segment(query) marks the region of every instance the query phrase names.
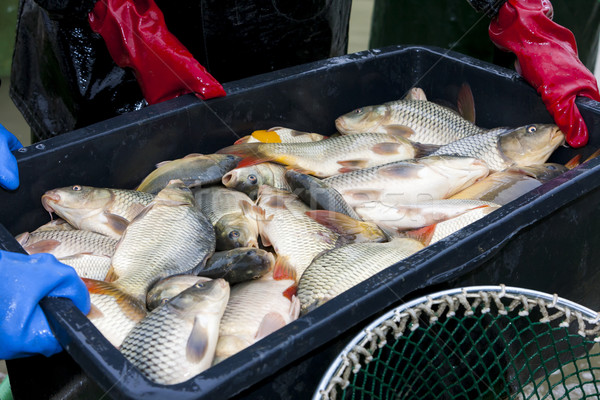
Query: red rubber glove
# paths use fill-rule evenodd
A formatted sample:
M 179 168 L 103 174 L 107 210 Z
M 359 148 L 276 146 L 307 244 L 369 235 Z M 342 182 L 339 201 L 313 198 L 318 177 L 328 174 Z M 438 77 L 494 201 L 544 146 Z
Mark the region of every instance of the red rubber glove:
M 493 43 L 500 48 L 515 53 L 518 59 L 517 70 L 540 94 L 545 105 L 557 124 L 566 136 L 567 143 L 573 147 L 582 147 L 588 143 L 588 132 L 584 121 L 575 103 L 576 96 L 584 96 L 600 102 L 600 95 L 595 77 L 578 58 L 575 38 L 571 31 L 551 21 L 553 10 L 549 0 L 507 0 L 489 26 L 489 35 Z
M 178 39 L 167 30 L 163 14 L 153 0 L 98 0 L 88 17 L 91 28 L 102 36 L 115 63 L 121 67 L 132 67 L 146 100 L 150 104 L 161 102 L 193 91 L 199 98 L 207 99 L 226 95 L 223 88 L 192 55 Z

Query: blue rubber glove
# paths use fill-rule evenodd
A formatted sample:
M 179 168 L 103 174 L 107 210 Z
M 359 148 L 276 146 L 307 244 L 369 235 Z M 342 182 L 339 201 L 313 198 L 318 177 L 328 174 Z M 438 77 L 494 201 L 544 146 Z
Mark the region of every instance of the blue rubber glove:
M 0 359 L 8 359 L 24 357 L 36 354 L 50 356 L 63 350 L 52 332 L 45 316 L 38 303 L 44 296 L 70 298 L 76 306 L 87 315 L 90 309 L 90 302 L 88 290 L 76 273 L 74 269 L 59 262 L 50 254 L 42 253 L 31 255 L 0 251 Z
M 19 185 L 17 161 L 12 152 L 22 147 L 23 147 L 17 138 L 0 124 L 0 187 L 11 190 L 15 190 Z

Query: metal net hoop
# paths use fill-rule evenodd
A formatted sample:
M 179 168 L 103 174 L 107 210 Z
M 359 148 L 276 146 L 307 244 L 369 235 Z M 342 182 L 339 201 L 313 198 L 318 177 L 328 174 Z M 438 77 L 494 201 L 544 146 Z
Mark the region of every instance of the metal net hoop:
M 314 395 L 313 399 L 364 398 L 465 398 L 557 398 L 555 393 L 563 391 L 569 399 L 576 388 L 589 392 L 588 379 L 582 380 L 579 376 L 582 372 L 592 373 L 591 384 L 596 394 L 593 398 L 600 398 L 600 354 L 598 354 L 598 368 L 589 360 L 594 343 L 600 342 L 600 314 L 561 297 L 527 289 L 499 285 L 470 287 L 445 291 L 419 298 L 391 310 L 370 324 L 349 343 L 329 367 Z M 568 362 L 573 362 L 585 358 L 589 366 L 561 376 L 559 382 L 550 383 L 552 375 Z M 565 380 L 574 377 L 578 384 L 565 385 Z M 450 373 L 438 372 L 445 367 Z

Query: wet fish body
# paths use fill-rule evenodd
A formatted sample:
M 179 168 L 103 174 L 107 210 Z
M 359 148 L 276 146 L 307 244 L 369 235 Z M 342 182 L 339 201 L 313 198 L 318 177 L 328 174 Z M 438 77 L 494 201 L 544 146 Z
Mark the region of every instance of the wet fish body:
M 406 99 L 393 101 L 378 105 L 359 108 L 336 119 L 335 123 L 338 131 L 346 135 L 367 132 L 373 132 L 395 134 L 400 134 L 414 142 L 442 145 L 470 136 L 484 133 L 486 130 L 475 125 L 448 108 L 426 100 L 418 99 Z
M 42 205 L 46 210 L 57 214 L 78 229 L 100 233 L 118 240 L 129 223 L 141 210 L 153 200 L 154 195 L 147 193 L 132 190 L 99 188 L 77 185 L 61 188 L 46 191 L 42 198 Z
M 301 315 L 323 304 L 343 292 L 392 265 L 406 258 L 425 247 L 417 240 L 405 238 L 399 238 L 385 243 L 354 243 L 331 250 L 316 258 L 305 271 L 300 279 L 297 292 L 301 305 Z
M 206 155 L 198 154 L 190 154 L 182 158 L 171 161 L 165 161 L 158 164 L 156 169 L 149 174 L 135 190 L 155 194 L 164 188 L 172 179 L 180 179 L 187 187 L 193 187 L 210 184 L 218 182 L 222 179 L 223 175 L 235 167 L 240 159 L 234 155 L 211 154 Z
M 305 212 L 310 210 L 297 196 L 289 192 L 280 191 L 268 186 L 261 186 L 257 202 L 259 211 L 257 210 L 260 235 L 264 245 L 273 247 L 278 257 L 287 259 L 288 263 L 293 266 L 299 278 L 304 270 L 311 262 L 314 257 L 324 251 L 331 249 L 337 245 L 339 238 L 337 234 L 307 216 Z
M 195 284 L 153 311 L 133 328 L 123 342 L 120 348 L 121 353 L 147 377 L 155 383 L 169 385 L 184 382 L 209 368 L 212 364 L 217 344 L 220 322 L 229 298 L 230 290 L 228 283 L 220 278 L 203 283 Z
M 423 201 L 437 200 L 447 198 L 471 185 L 488 174 L 488 168 L 485 163 L 477 159 L 469 157 L 443 156 L 429 156 L 414 160 L 396 162 L 330 177 L 323 180 L 325 184 L 339 192 L 350 206 L 355 208 L 367 202 L 378 201 L 388 205 L 417 203 Z
M 472 199 L 492 202 L 503 206 L 539 186 L 544 182 L 554 178 L 567 171 L 567 168 L 559 164 L 546 163 L 534 166 L 518 168 L 510 168 L 506 170 L 493 173 L 487 177 L 451 197 L 454 199 Z
M 111 257 L 107 256 L 102 256 L 90 254 L 78 254 L 57 259 L 62 263 L 73 267 L 80 277 L 96 280 L 104 280 L 111 266 Z
M 540 124 L 534 124 L 512 129 L 495 129 L 479 135 L 466 137 L 441 147 L 431 155 L 453 155 L 473 157 L 478 158 L 486 162 L 491 171 L 501 171 L 514 166 L 525 167 L 545 163 L 555 149 L 564 142 L 564 135 L 556 125 Z
M 286 165 L 292 169 L 319 177 L 324 177 L 399 160 L 411 159 L 419 156 L 425 150 L 418 145 L 400 136 L 381 133 L 364 133 L 355 135 L 334 137 L 323 141 L 308 143 L 251 143 L 234 145 L 220 150 L 218 153 L 228 153 L 238 155 L 246 159 L 239 164 L 264 162 L 269 161 Z
M 409 204 L 398 204 L 390 206 L 377 202 L 371 202 L 365 203 L 356 208 L 356 212 L 366 221 L 373 222 L 386 231 L 390 231 L 395 232 L 419 228 L 438 223 L 465 213 L 473 209 L 487 207 L 496 205 L 491 203 L 483 201 L 464 199 L 442 199 Z
M 413 231 L 406 232 L 406 236 L 420 241 L 425 245 L 431 245 L 439 241 L 478 220 L 495 211 L 501 207 L 498 204 L 497 206 L 493 206 L 475 209 L 467 212 L 461 215 L 436 224 Z
M 327 138 L 327 136 L 315 133 L 305 132 L 283 127 L 274 127 L 267 130 L 259 130 L 255 131 L 250 135 L 242 138 L 234 143 L 236 144 L 243 143 L 254 143 L 258 142 L 265 143 L 298 143 L 319 141 Z
M 283 294 L 291 285 L 295 285 L 295 279 L 286 279 L 274 280 L 271 274 L 260 279 L 237 284 L 232 289 L 230 299 L 222 319 L 219 331 L 219 339 L 216 350 L 214 364 L 218 363 L 255 343 L 266 336 L 296 319 L 299 314 L 299 300 L 294 296 L 290 299 Z
M 90 294 L 90 299 L 92 306 L 88 318 L 109 342 L 118 348 L 121 344 L 126 336 L 133 327 L 147 315 L 145 304 L 130 296 L 111 283 L 90 279 L 82 278 Z
M 203 267 L 206 261 L 215 250 L 215 239 L 213 227 L 207 217 L 198 209 L 192 193 L 181 181 L 174 181 L 157 194 L 156 198 L 130 223 L 116 249 L 112 259 L 112 266 L 107 279 L 113 281 L 128 293 L 145 303 L 148 288 L 157 281 L 170 275 L 196 273 Z
M 26 232 L 17 236 L 16 239 L 28 254 L 34 254 L 43 252 L 52 254 L 57 258 L 61 258 L 71 256 L 82 253 L 105 256 L 111 257 L 114 253 L 118 241 L 98 233 L 81 230 L 49 230 L 51 231 L 32 232 L 30 233 Z

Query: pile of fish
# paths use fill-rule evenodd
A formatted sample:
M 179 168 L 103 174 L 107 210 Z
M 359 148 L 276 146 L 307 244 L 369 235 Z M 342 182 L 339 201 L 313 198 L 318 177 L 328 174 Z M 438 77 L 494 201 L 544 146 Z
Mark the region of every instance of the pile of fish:
M 75 186 L 49 190 L 41 197 L 42 207 L 60 217 L 33 231 L 16 237 L 28 253 L 49 252 L 78 272 L 90 292 L 92 307 L 88 317 L 102 334 L 149 379 L 161 384 L 181 383 L 252 344 L 359 283 L 497 209 L 576 164 L 566 166 L 545 163 L 554 150 L 564 142 L 564 135 L 556 126 L 535 124 L 513 128 L 483 129 L 451 109 L 426 100 L 424 93 L 415 87 L 405 99 L 352 111 L 336 120 L 337 133 L 329 137 L 280 127 L 256 132 L 211 155 L 190 154 L 182 159 L 161 163 L 134 190 Z

